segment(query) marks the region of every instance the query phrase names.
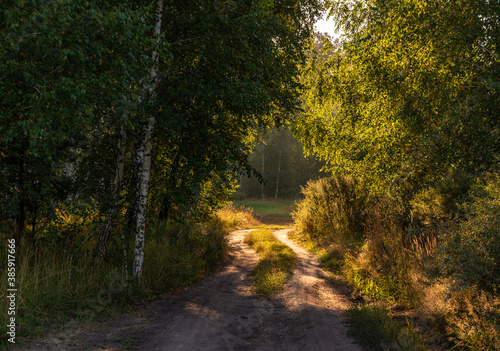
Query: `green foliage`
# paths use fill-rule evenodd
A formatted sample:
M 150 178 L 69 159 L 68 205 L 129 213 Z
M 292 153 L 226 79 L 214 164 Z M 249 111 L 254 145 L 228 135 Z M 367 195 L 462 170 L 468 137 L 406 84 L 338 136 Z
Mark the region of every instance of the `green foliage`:
M 500 182 L 498 175 L 490 175 L 486 182 L 478 182 L 471 190 L 471 201 L 463 205 L 466 216 L 453 230 L 448 231 L 443 241 L 437 248 L 437 262 L 443 274 L 453 277 L 459 285 L 472 286 L 477 285 L 479 288 L 497 295 L 500 284 L 500 271 L 499 267 L 500 255 Z
M 497 175 L 481 184 L 473 185 L 475 178 L 484 178 L 487 172 L 498 171 L 500 143 L 500 84 L 500 33 L 499 29 L 500 5 L 499 1 L 479 0 L 423 1 L 335 0 L 328 2 L 329 13 L 344 36 L 339 43 L 312 41 L 309 61 L 302 67 L 304 85 L 304 112 L 294 121 L 293 130 L 305 147 L 325 160 L 329 170 L 363 180 L 363 193 L 368 199 L 361 207 L 364 240 L 359 249 L 344 257 L 343 271 L 358 290 L 378 299 L 409 302 L 409 306 L 419 306 L 426 284 L 438 284 L 436 274 L 445 281 L 452 280 L 444 306 L 450 307 L 451 301 L 469 288 L 498 297 L 499 278 L 498 261 L 498 183 Z M 480 305 L 470 295 L 462 313 L 455 309 L 447 321 L 471 349 L 495 349 L 496 335 L 488 321 L 487 313 L 477 312 Z M 319 243 L 315 220 L 297 216 L 302 231 Z M 334 229 L 334 225 L 326 225 L 322 232 Z M 430 270 L 423 271 L 420 263 L 426 263 Z M 320 222 L 327 216 L 322 213 L 317 217 Z
M 324 264 L 328 264 L 337 272 L 341 272 L 358 292 L 374 299 L 386 301 L 390 303 L 403 302 L 413 305 L 418 301 L 419 291 L 411 275 L 416 265 L 415 256 L 409 249 L 412 241 L 403 227 L 404 207 L 399 199 L 389 194 L 369 197 L 367 187 L 361 182 L 355 182 L 352 177 L 338 175 L 311 183 L 303 191 L 306 199 L 299 203 L 294 214 L 297 236 L 306 238 L 316 246 L 322 247 L 327 251 L 316 250 Z
M 253 270 L 254 278 L 254 287 L 256 292 L 268 296 L 282 291 L 285 284 L 292 274 L 295 263 L 296 257 L 291 249 L 277 240 L 269 230 L 253 230 L 245 237 L 245 242 L 249 244 L 252 248 L 258 252 L 260 256 L 260 261 Z
M 127 279 L 131 277 L 123 268 L 123 250 L 112 250 L 109 262 L 97 264 L 92 255 L 95 244 L 94 228 L 88 223 L 79 233 L 82 238 L 80 242 L 65 241 L 66 246 L 57 241 L 41 240 L 34 246 L 28 242 L 18 248 L 16 255 L 17 319 L 19 328 L 17 332 L 17 337 L 41 335 L 56 323 L 65 323 L 71 318 L 92 320 L 105 318 L 109 312 L 114 309 L 136 303 L 142 299 L 148 299 L 174 288 L 188 285 L 199 280 L 225 257 L 227 251 L 226 232 L 217 218 L 205 223 L 187 222 L 183 224 L 175 223 L 160 223 L 154 229 L 146 243 L 146 255 L 144 270 L 144 280 L 142 286 L 135 286 Z M 6 303 L 1 302 L 0 309 L 2 325 L 7 326 Z M 0 298 L 6 302 L 7 281 L 3 280 L 0 284 L 1 293 Z M 0 258 L 3 262 L 7 261 L 7 248 L 2 246 Z M 0 343 L 6 342 L 7 333 L 2 329 Z
M 225 256 L 227 251 L 226 233 L 222 226 L 222 222 L 218 218 L 214 218 L 208 222 L 200 223 L 189 221 L 182 224 L 174 222 L 162 222 L 157 225 L 150 242 L 147 242 L 145 249 L 144 284 L 149 291 L 156 293 L 161 293 L 175 287 L 190 285 L 203 277 L 205 273 L 213 269 L 216 264 L 220 263 Z
M 422 351 L 427 350 L 421 337 L 415 327 L 408 324 L 404 327 L 394 320 L 390 314 L 386 309 L 378 307 L 355 307 L 348 310 L 347 314 L 349 318 L 350 328 L 349 333 L 353 336 L 362 344 L 371 350 L 390 351 Z
M 345 35 L 339 46 L 327 45 L 321 53 L 312 53 L 310 61 L 302 70 L 306 85 L 305 112 L 295 122 L 295 132 L 304 143 L 307 149 L 311 148 L 327 161 L 331 169 L 369 178 L 372 188 L 376 193 L 382 184 L 400 187 L 422 187 L 426 183 L 438 180 L 457 170 L 476 175 L 490 169 L 498 160 L 499 142 L 499 99 L 498 82 L 500 69 L 498 18 L 500 11 L 498 2 L 457 0 L 445 2 L 430 2 L 417 0 L 403 1 L 340 0 L 331 2 L 330 14 Z
M 109 142 L 118 125 L 127 124 L 132 128 L 137 122 L 132 112 L 141 92 L 138 81 L 143 78 L 151 60 L 143 55 L 150 49 L 152 40 L 145 35 L 150 28 L 148 22 L 151 13 L 148 8 L 136 9 L 134 5 L 126 2 L 68 1 L 47 1 L 40 5 L 37 1 L 8 2 L 1 7 L 0 14 L 3 23 L 0 34 L 5 41 L 0 50 L 0 88 L 7 93 L 1 95 L 0 148 L 1 179 L 0 186 L 2 216 L 15 217 L 19 238 L 29 220 L 34 230 L 39 219 L 53 216 L 52 204 L 77 194 L 82 198 L 90 193 L 95 198 L 104 193 L 110 177 L 102 162 L 96 162 L 89 166 L 94 169 L 80 169 L 81 161 L 96 152 L 103 154 L 103 148 L 110 149 Z M 75 173 L 82 177 L 76 181 Z M 101 161 L 109 161 L 106 156 Z
M 313 239 L 326 239 L 331 242 L 348 242 L 360 240 L 362 236 L 363 211 L 365 207 L 366 197 L 357 187 L 357 182 L 353 177 L 338 175 L 327 178 L 323 178 L 317 181 L 311 181 L 302 191 L 305 198 L 297 204 L 297 209 L 293 214 L 297 233 L 303 233 Z
M 146 246 L 145 286 L 140 286 L 129 294 L 163 290 L 170 284 L 188 284 L 221 259 L 225 248 L 220 226 L 212 223 L 205 226 L 191 223 L 192 219 L 210 221 L 211 214 L 227 203 L 235 186 L 235 176 L 239 173 L 255 173 L 248 161 L 255 131 L 281 125 L 297 111 L 299 98 L 298 63 L 305 60 L 305 45 L 322 5 L 319 0 L 221 2 L 212 0 L 164 2 L 161 35 L 154 35 L 157 2 L 76 0 L 20 1 L 6 0 L 0 10 L 0 91 L 0 225 L 7 235 L 26 240 L 26 247 L 36 244 L 25 263 L 26 286 L 34 285 L 32 293 L 23 291 L 32 314 L 29 321 L 46 312 L 47 305 L 54 303 L 54 311 L 71 315 L 87 295 L 95 294 L 110 272 L 129 258 L 120 255 L 129 248 L 134 225 L 123 228 L 125 222 L 133 223 L 136 202 L 147 197 L 149 223 L 139 223 L 150 232 L 155 226 L 153 215 L 183 223 L 168 222 Z M 91 254 L 97 243 L 96 233 L 103 233 L 103 250 L 108 251 L 107 241 L 111 236 L 108 262 L 94 263 Z M 151 176 L 141 178 L 144 184 L 151 182 L 150 192 L 138 196 L 138 175 L 145 174 L 149 155 L 152 159 Z M 144 139 L 146 125 L 153 135 L 147 142 L 138 142 Z M 93 313 L 103 309 L 99 302 L 87 309 Z M 54 285 L 47 283 L 51 274 L 55 274 Z

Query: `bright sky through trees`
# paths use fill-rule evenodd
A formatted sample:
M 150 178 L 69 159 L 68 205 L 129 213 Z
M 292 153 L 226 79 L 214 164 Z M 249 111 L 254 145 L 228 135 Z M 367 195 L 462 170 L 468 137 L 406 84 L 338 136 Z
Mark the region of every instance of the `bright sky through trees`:
M 317 31 L 318 31 L 322 33 L 326 32 L 331 36 L 335 38 L 340 36 L 339 35 L 339 34 L 334 32 L 334 23 L 332 19 L 325 20 L 327 15 L 326 13 L 322 18 L 322 19 L 317 21 L 315 25 L 316 32 Z

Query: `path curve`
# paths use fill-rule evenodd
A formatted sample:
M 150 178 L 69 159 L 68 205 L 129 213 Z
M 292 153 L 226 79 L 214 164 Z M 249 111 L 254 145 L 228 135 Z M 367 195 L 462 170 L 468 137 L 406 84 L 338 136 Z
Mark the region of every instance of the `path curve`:
M 281 295 L 272 300 L 253 296 L 251 286 L 251 269 L 258 263 L 258 255 L 243 240 L 249 230 L 240 230 L 232 233 L 229 239 L 233 259 L 222 272 L 198 285 L 173 304 L 177 307 L 165 309 L 163 322 L 159 324 L 159 328 L 149 341 L 138 349 L 163 351 L 172 350 L 248 350 L 291 351 L 295 350 L 360 351 L 360 347 L 347 337 L 347 329 L 343 322 L 343 313 L 349 306 L 348 300 L 340 294 L 336 293 L 326 274 L 320 267 L 316 259 L 287 237 L 288 230 L 274 231 L 275 236 L 293 250 L 297 256 L 297 264 L 293 274 Z
M 293 323 L 289 333 L 293 342 L 288 346 L 287 350 L 318 350 L 361 351 L 360 346 L 354 344 L 352 340 L 346 336 L 347 330 L 345 323 L 344 313 L 351 305 L 348 299 L 342 294 L 337 291 L 331 282 L 328 275 L 321 267 L 317 259 L 288 237 L 289 230 L 280 230 L 274 232 L 275 237 L 280 241 L 292 249 L 297 257 L 297 264 L 292 276 L 285 286 L 284 292 L 280 296 L 284 304 L 293 316 Z

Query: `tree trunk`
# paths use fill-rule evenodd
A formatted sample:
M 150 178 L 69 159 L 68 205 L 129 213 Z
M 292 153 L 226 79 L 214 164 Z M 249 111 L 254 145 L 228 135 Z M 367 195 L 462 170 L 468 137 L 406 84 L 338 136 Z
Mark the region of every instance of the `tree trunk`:
M 277 174 L 276 183 L 276 188 L 274 198 L 276 199 L 278 198 L 279 188 L 280 175 L 281 165 L 282 146 L 282 138 L 280 134 L 279 139 L 279 145 L 278 164 Z
M 169 214 L 172 204 L 171 198 L 168 192 L 164 199 L 162 204 L 162 208 L 159 213 L 159 221 L 164 221 L 168 220 Z M 167 182 L 167 186 L 173 187 L 173 179 L 176 175 L 177 171 L 177 167 L 180 157 L 180 153 L 177 147 L 169 172 L 169 177 Z
M 102 260 L 106 259 L 108 251 L 109 240 L 113 225 L 118 208 L 119 196 L 123 179 L 124 166 L 124 162 L 126 150 L 126 132 L 124 127 L 122 124 L 120 131 L 120 139 L 118 145 L 118 150 L 116 170 L 111 197 L 111 204 L 106 214 L 105 222 L 101 228 L 97 249 L 96 258 Z
M 263 145 L 262 154 L 262 176 L 264 179 L 265 175 L 265 160 L 264 151 L 264 147 Z M 262 199 L 265 199 L 265 187 L 263 182 L 261 185 L 261 195 Z
M 133 275 L 136 280 L 140 280 L 142 276 L 143 263 L 144 259 L 144 247 L 146 220 L 146 213 L 149 190 L 149 182 L 151 170 L 151 160 L 152 142 L 155 120 L 155 118 L 152 114 L 149 118 L 142 142 L 143 150 L 143 157 L 142 168 L 139 174 L 139 190 L 137 198 L 137 212 L 135 230 L 135 246 L 133 268 Z M 158 81 L 157 73 L 158 61 L 158 53 L 154 51 L 152 56 L 153 60 L 153 66 L 151 67 L 150 74 L 152 82 L 151 87 L 151 98 L 155 100 L 155 94 Z M 163 0 L 159 0 L 157 4 L 157 21 L 154 30 L 154 34 L 157 38 L 161 33 L 161 29 L 163 6 Z
M 17 160 L 18 171 L 17 174 L 17 183 L 19 191 L 19 196 L 21 197 L 19 201 L 18 210 L 17 214 L 15 216 L 16 230 L 15 235 L 17 243 L 20 243 L 23 238 L 25 230 L 26 214 L 25 198 L 24 179 L 24 161 L 20 156 Z
M 128 228 L 127 233 L 130 238 L 131 232 L 135 232 L 135 226 L 137 218 L 138 206 L 138 196 L 140 189 L 140 183 L 139 178 L 142 171 L 143 166 L 144 152 L 144 146 L 142 142 L 143 136 L 134 139 L 134 149 L 133 168 L 135 171 L 133 181 L 134 179 L 134 184 L 132 185 L 135 189 L 132 199 L 130 199 L 130 205 L 128 209 Z

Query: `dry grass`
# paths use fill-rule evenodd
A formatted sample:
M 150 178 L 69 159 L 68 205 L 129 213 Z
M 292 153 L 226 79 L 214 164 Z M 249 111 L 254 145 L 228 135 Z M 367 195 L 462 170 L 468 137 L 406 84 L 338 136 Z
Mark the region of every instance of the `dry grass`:
M 118 308 L 152 298 L 178 286 L 184 286 L 202 278 L 205 272 L 210 270 L 224 258 L 227 248 L 225 237 L 226 232 L 218 219 L 205 223 L 162 223 L 156 226 L 154 233 L 149 233 L 146 241 L 143 280 L 142 284 L 129 284 L 130 272 L 128 276 L 122 267 L 124 258 L 122 250 L 111 249 L 109 262 L 103 263 L 95 261 L 92 254 L 95 246 L 95 232 L 92 227 L 84 227 L 77 233 L 79 237 L 89 237 L 81 245 L 61 247 L 47 240 L 36 245 L 25 243 L 16 250 L 16 286 L 17 290 L 16 313 L 17 337 L 30 337 L 43 335 L 47 330 L 67 323 L 69 319 L 87 320 L 102 319 Z M 0 279 L 0 328 L 0 345 L 7 343 L 7 318 L 7 279 Z M 4 240 L 0 245 L 0 261 L 7 262 L 7 251 Z M 133 252 L 128 252 L 129 268 Z
M 217 211 L 217 215 L 223 223 L 224 228 L 228 230 L 255 227 L 263 224 L 255 218 L 255 214 L 252 208 L 247 207 L 243 206 L 237 206 L 230 204 Z

